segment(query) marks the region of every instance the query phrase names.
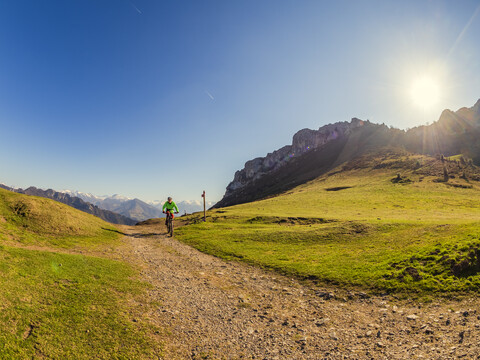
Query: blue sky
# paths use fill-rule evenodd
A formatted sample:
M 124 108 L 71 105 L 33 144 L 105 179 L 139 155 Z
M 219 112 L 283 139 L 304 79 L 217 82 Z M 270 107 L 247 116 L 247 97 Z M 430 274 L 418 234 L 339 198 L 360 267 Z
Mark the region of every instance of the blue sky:
M 411 127 L 436 120 L 444 108 L 456 109 L 474 104 L 480 97 L 480 48 L 477 43 L 480 32 L 480 1 L 257 1 L 61 0 L 0 0 L 0 182 L 20 187 L 32 185 L 44 188 L 79 190 L 96 194 L 120 194 L 149 201 L 172 195 L 176 199 L 198 199 L 204 189 L 211 200 L 219 200 L 235 171 L 243 167 L 244 162 L 290 143 L 294 133 L 303 128 L 316 129 L 325 124 L 357 117 L 402 128 Z M 434 106 L 424 109 L 415 104 L 409 92 L 413 81 L 427 73 L 438 83 L 439 96 Z

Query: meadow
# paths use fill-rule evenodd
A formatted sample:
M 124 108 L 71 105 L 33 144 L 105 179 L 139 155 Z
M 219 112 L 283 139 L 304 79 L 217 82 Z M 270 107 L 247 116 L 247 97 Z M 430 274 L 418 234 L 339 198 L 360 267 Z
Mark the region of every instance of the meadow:
M 207 222 L 201 222 L 201 215 L 192 215 L 184 219 L 184 224 L 175 235 L 181 240 L 203 251 L 228 259 L 243 261 L 284 273 L 340 286 L 359 287 L 377 292 L 444 293 L 476 291 L 480 289 L 480 187 L 478 181 L 460 178 L 465 171 L 475 172 L 475 169 L 465 170 L 456 162 L 445 164 L 438 160 L 421 156 L 390 155 L 379 158 L 366 158 L 340 167 L 317 179 L 278 196 L 255 202 L 209 211 Z M 444 164 L 452 177 L 448 182 L 441 181 Z

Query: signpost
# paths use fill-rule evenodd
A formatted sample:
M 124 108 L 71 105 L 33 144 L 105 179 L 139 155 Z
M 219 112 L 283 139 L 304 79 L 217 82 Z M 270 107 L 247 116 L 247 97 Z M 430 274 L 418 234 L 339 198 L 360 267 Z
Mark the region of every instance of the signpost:
M 201 195 L 203 199 L 204 215 L 204 222 L 206 222 L 206 206 L 205 191 L 203 191 L 202 195 Z

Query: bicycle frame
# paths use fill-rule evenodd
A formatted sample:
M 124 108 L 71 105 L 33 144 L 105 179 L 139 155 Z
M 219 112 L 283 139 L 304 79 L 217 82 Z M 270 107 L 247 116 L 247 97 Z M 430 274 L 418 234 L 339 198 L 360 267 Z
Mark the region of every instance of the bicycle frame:
M 173 236 L 173 212 L 168 210 L 166 211 L 167 221 L 167 234 L 170 234 L 170 236 Z

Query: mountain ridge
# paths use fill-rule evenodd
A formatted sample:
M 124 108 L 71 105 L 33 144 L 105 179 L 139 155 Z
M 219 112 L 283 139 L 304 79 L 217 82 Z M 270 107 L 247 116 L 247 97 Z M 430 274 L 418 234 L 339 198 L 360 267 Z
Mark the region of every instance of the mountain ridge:
M 130 198 L 122 195 L 116 194 L 110 196 L 106 195 L 99 196 L 94 194 L 71 190 L 62 190 L 61 192 L 78 197 L 97 206 L 102 209 L 112 211 L 131 218 L 138 221 L 144 221 L 153 218 L 165 217 L 164 216 L 162 209 L 165 200 L 143 201 L 137 198 Z M 196 200 L 182 200 L 176 202 L 181 214 L 185 213 L 189 214 L 203 210 L 203 202 Z M 207 209 L 212 206 L 217 202 L 207 201 Z

